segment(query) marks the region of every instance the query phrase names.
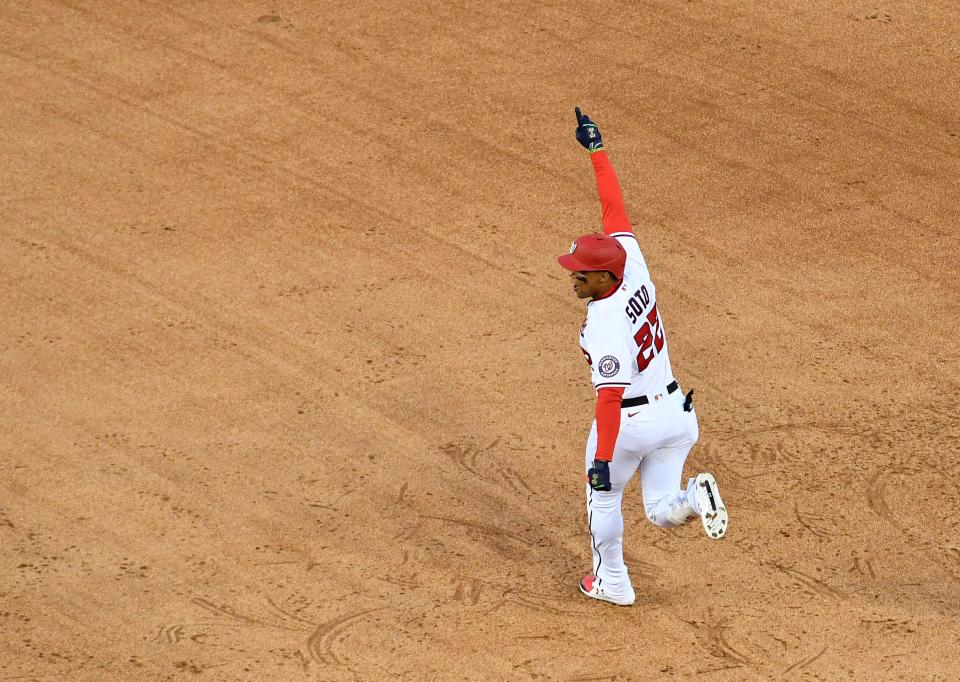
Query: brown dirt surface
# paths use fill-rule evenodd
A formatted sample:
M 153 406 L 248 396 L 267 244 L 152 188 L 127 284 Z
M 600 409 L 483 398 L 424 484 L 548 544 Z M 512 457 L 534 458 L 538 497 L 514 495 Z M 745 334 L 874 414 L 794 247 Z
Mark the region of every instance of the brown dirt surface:
M 0 600 L 0 680 L 322 680 L 955 679 L 960 661 L 960 494 L 957 489 L 960 379 L 960 116 L 960 9 L 955 2 L 740 2 L 358 3 L 28 0 L 0 5 Z M 576 337 L 584 311 L 555 260 L 578 234 L 599 228 L 599 207 L 589 159 L 573 138 L 575 104 L 599 122 L 660 295 L 677 378 L 697 391 L 701 436 L 687 467 L 716 473 L 732 515 L 729 536 L 714 543 L 696 523 L 668 533 L 646 522 L 636 487 L 625 496 L 626 549 L 639 601 L 622 609 L 582 598 L 575 582 L 590 566 L 581 466 L 594 398 Z

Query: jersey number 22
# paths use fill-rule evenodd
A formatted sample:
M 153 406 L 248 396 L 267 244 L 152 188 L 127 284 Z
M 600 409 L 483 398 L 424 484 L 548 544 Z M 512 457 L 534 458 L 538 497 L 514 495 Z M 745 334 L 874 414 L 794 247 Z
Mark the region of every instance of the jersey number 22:
M 643 372 L 658 352 L 662 350 L 664 343 L 664 334 L 655 304 L 646 317 L 646 321 L 633 337 L 639 348 L 637 359 L 638 371 Z

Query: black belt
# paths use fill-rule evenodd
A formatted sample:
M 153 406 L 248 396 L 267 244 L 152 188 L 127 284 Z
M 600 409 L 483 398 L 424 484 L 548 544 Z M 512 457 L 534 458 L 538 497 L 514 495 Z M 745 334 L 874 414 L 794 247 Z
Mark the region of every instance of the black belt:
M 621 407 L 626 408 L 634 407 L 649 404 L 649 398 L 645 395 L 635 397 L 622 400 Z M 671 394 L 679 389 L 679 383 L 675 380 L 666 386 L 667 393 Z

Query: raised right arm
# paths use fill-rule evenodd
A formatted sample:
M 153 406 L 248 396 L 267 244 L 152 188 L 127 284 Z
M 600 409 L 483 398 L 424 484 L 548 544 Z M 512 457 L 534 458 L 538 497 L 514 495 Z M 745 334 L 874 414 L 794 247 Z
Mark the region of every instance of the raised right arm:
M 602 222 L 604 233 L 609 234 L 631 232 L 631 225 L 627 213 L 620 185 L 615 171 L 605 151 L 601 150 L 590 154 L 595 173 L 599 197 L 602 209 Z
M 590 154 L 595 173 L 599 197 L 602 210 L 602 222 L 604 233 L 608 234 L 632 232 L 619 181 L 605 150 L 600 132 L 596 124 L 577 107 L 575 110 L 578 126 L 575 134 L 578 141 Z

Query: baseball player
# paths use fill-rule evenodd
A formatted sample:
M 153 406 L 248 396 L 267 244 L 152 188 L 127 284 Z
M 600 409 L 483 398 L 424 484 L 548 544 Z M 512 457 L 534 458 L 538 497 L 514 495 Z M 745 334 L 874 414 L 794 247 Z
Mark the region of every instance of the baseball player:
M 636 598 L 624 561 L 622 548 L 623 520 L 621 506 L 624 489 L 639 467 L 646 518 L 659 527 L 673 528 L 699 517 L 709 538 L 721 539 L 727 531 L 728 515 L 713 475 L 701 472 L 688 480 L 685 490 L 680 487 L 683 465 L 699 434 L 691 391 L 684 396 L 672 372 L 664 323 L 657 303 L 656 290 L 628 218 L 619 183 L 603 145 L 599 127 L 577 108 L 576 140 L 588 151 L 594 168 L 602 212 L 603 233 L 580 236 L 558 262 L 570 272 L 574 293 L 587 301 L 586 318 L 580 330 L 580 344 L 590 370 L 597 397 L 594 422 L 588 437 L 585 456 L 587 508 L 593 558 L 593 572 L 580 578 L 579 589 L 590 598 L 630 606 Z

